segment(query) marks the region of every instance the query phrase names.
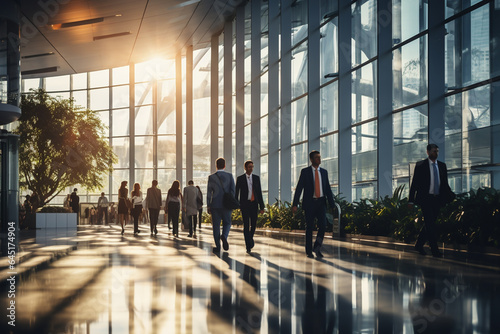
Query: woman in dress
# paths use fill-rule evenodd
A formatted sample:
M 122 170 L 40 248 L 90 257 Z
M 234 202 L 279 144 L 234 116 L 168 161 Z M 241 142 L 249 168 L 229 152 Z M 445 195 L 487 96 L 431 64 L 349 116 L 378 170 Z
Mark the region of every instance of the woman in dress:
M 178 237 L 178 226 L 179 214 L 182 201 L 183 201 L 181 192 L 180 191 L 180 184 L 177 180 L 173 182 L 172 187 L 168 190 L 165 208 L 165 213 L 168 214 L 168 221 L 169 225 L 172 220 L 173 234 L 176 237 Z
M 140 233 L 140 230 L 138 228 L 138 224 L 139 218 L 142 212 L 143 204 L 143 200 L 142 193 L 140 190 L 140 185 L 139 183 L 135 183 L 133 188 L 134 188 L 132 192 L 131 193 L 131 199 L 133 206 L 131 213 L 134 219 L 134 234 Z
M 120 224 L 122 228 L 121 234 L 123 235 L 124 233 L 124 223 L 126 227 L 126 225 L 128 218 L 128 214 L 129 212 L 128 207 L 126 201 L 128 200 L 128 196 L 127 181 L 122 181 L 118 193 L 119 202 L 118 205 L 118 217 Z

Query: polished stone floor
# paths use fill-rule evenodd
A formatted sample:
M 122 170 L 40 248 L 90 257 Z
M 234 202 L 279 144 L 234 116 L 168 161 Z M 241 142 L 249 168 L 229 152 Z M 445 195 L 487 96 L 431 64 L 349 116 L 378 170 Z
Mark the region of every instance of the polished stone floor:
M 55 230 L 48 231 L 38 230 L 34 243 L 52 245 L 74 244 L 77 249 L 20 279 L 16 288 L 16 333 L 330 333 L 500 333 L 500 272 L 498 262 L 476 261 L 450 255 L 440 259 L 421 256 L 411 251 L 362 245 L 325 238 L 324 259 L 310 259 L 305 256 L 303 235 L 266 233 L 256 235 L 256 245 L 252 254 L 246 254 L 241 230 L 234 229 L 229 236 L 230 250 L 219 255 L 212 254 L 213 241 L 210 228 L 204 227 L 195 238 L 188 238 L 185 232 L 175 239 L 163 225 L 157 237 L 151 237 L 147 232 L 134 237 L 129 225 L 123 237 L 118 227 L 88 226 L 71 233 Z M 13 330 L 2 321 L 2 334 Z M 4 292 L 1 298 L 4 311 L 6 296 Z

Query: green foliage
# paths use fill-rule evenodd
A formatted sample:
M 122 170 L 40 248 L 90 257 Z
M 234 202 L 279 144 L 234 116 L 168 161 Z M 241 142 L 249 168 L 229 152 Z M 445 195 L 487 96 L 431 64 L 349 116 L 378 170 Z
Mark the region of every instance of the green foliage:
M 500 247 L 500 191 L 490 188 L 481 188 L 479 190 L 457 195 L 456 200 L 446 206 L 441 212 L 436 223 L 439 233 L 438 240 L 449 244 L 464 245 L 474 248 L 479 248 L 487 246 Z M 341 206 L 341 233 L 347 233 L 389 237 L 406 242 L 413 242 L 416 238 L 422 225 L 422 213 L 418 207 L 408 208 L 408 198 L 403 197 L 404 185 L 397 188 L 392 196 L 387 196 L 377 199 L 364 199 L 350 203 L 339 195 L 333 199 Z M 304 213 L 299 205 L 297 214 L 293 215 L 290 202 L 278 201 L 271 205 L 267 205 L 264 213 L 258 216 L 257 228 L 280 228 L 284 230 L 305 230 L 305 220 Z M 233 210 L 233 223 L 242 222 L 240 210 Z M 328 208 L 328 219 L 331 223 L 332 218 L 337 216 L 336 208 Z M 205 223 L 211 223 L 211 216 L 204 212 L 203 219 Z M 327 229 L 331 231 L 331 225 L 327 223 Z
M 31 190 L 38 198 L 38 208 L 48 203 L 65 188 L 78 184 L 89 190 L 101 189 L 104 185 L 104 176 L 112 170 L 112 164 L 117 161 L 112 150 L 104 136 L 104 126 L 95 112 L 75 106 L 73 100 L 50 97 L 45 91 L 40 89 L 23 95 L 20 106 L 22 111 L 18 127 L 15 131 L 20 137 L 19 161 L 20 183 L 21 188 Z
M 70 209 L 62 207 L 52 206 L 46 206 L 37 211 L 40 213 L 70 213 L 71 211 Z

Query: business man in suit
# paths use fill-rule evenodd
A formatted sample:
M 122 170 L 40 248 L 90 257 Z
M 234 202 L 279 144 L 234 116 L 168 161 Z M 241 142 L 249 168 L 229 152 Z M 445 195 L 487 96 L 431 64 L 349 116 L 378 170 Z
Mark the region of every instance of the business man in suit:
M 260 213 L 264 213 L 264 205 L 260 180 L 259 176 L 253 174 L 254 163 L 250 160 L 249 160 L 244 163 L 245 173 L 237 178 L 236 185 L 236 197 L 239 201 L 244 225 L 244 234 L 247 253 L 250 253 L 252 248 L 254 247 L 254 239 L 253 239 L 256 227 L 259 208 L 260 206 Z
M 324 257 L 320 250 L 325 232 L 326 218 L 326 203 L 327 199 L 332 208 L 334 205 L 333 194 L 331 190 L 327 171 L 319 167 L 321 163 L 321 156 L 319 151 L 312 150 L 309 155 L 311 166 L 302 169 L 296 189 L 292 206 L 292 212 L 296 213 L 298 204 L 302 191 L 304 191 L 302 202 L 302 206 L 305 212 L 306 220 L 306 253 L 308 258 L 313 258 L 313 250 L 318 258 Z M 318 231 L 315 243 L 313 248 L 312 241 L 312 237 L 315 217 L 317 219 Z
M 220 241 L 222 241 L 225 252 L 229 249 L 228 236 L 231 225 L 231 218 L 232 210 L 228 209 L 223 206 L 223 200 L 224 192 L 231 193 L 234 197 L 235 189 L 234 179 L 231 173 L 225 172 L 225 158 L 218 158 L 216 161 L 217 172 L 209 176 L 207 188 L 207 212 L 212 215 L 213 234 L 216 247 L 213 248 L 213 252 L 216 253 L 220 252 Z M 220 223 L 222 219 L 223 225 L 223 230 L 221 235 L 220 233 Z
M 455 194 L 452 192 L 448 183 L 447 168 L 445 163 L 437 160 L 439 152 L 439 147 L 435 144 L 428 144 L 427 149 L 428 159 L 418 162 L 415 167 L 409 195 L 409 207 L 413 209 L 413 202 L 421 207 L 423 213 L 424 223 L 418 237 L 414 248 L 422 255 L 427 255 L 423 248 L 426 241 L 428 241 L 433 257 L 439 257 L 443 255 L 438 251 L 435 222 L 441 208 L 455 198 Z

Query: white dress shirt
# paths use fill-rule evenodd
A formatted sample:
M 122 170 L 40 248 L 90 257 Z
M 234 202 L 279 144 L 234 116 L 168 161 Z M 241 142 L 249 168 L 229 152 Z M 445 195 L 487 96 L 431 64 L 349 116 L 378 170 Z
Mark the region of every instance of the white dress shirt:
M 247 182 L 248 190 L 248 201 L 251 201 L 253 186 L 253 180 L 252 176 L 253 174 L 248 175 L 246 172 L 245 174 Z
M 428 157 L 430 172 L 430 183 L 429 194 L 435 195 L 434 194 L 434 181 L 435 183 L 434 176 L 434 168 L 432 160 L 431 161 Z M 437 160 L 434 162 L 436 163 L 436 167 L 438 171 L 437 175 L 438 177 L 438 181 L 437 179 L 438 184 L 440 184 L 439 173 L 439 167 L 437 164 Z

